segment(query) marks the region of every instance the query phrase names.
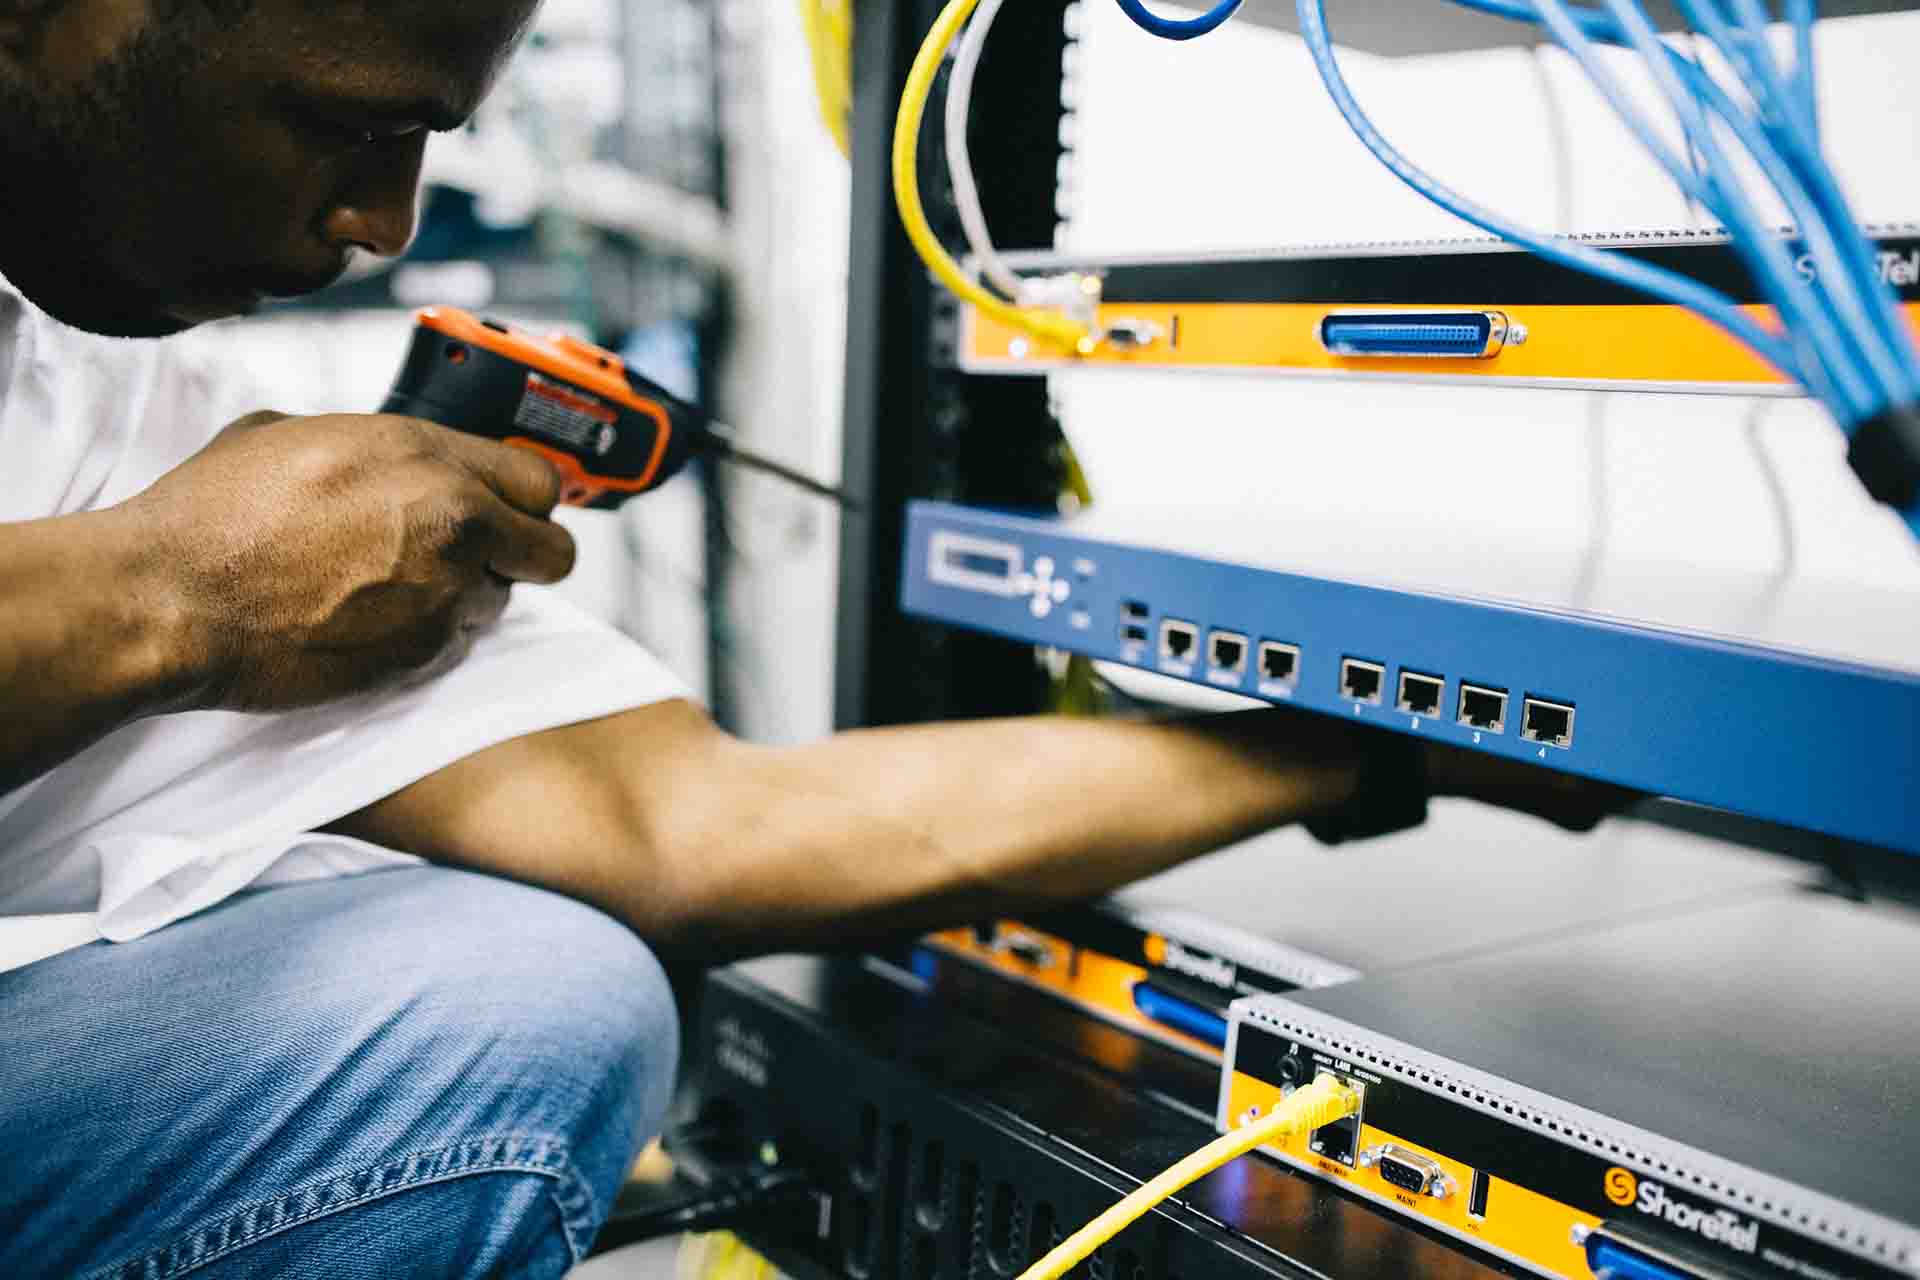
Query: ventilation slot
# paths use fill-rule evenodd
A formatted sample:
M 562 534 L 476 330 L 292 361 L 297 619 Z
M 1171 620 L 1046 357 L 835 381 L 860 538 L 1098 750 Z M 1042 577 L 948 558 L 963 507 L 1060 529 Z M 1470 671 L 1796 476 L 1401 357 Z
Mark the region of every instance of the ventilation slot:
M 1027 1264 L 1015 1245 L 1022 1235 L 1023 1207 L 1018 1193 L 1010 1183 L 1000 1182 L 995 1187 L 988 1217 L 987 1245 L 990 1265 L 1002 1275 L 1016 1275 Z
M 971 1162 L 961 1162 L 956 1169 L 952 1198 L 949 1204 L 947 1237 L 953 1264 L 953 1275 L 959 1280 L 974 1275 L 979 1266 L 978 1258 L 980 1238 L 978 1223 L 980 1214 L 978 1166 Z
M 935 1236 L 923 1235 L 916 1239 L 911 1252 L 912 1260 L 911 1274 L 914 1280 L 939 1280 L 938 1255 Z
M 938 1231 L 945 1217 L 945 1185 L 944 1144 L 937 1139 L 926 1144 L 919 1162 L 918 1175 L 915 1179 L 915 1215 L 920 1225 L 928 1231 Z
M 1057 1228 L 1055 1211 L 1051 1204 L 1043 1202 L 1034 1207 L 1030 1232 L 1028 1261 L 1035 1261 L 1060 1243 L 1061 1239 Z

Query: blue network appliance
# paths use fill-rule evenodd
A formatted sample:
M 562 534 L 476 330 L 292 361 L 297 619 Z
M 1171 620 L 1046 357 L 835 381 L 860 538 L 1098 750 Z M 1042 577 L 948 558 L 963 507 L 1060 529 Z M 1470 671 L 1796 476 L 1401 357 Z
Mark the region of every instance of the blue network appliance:
M 992 512 L 933 502 L 910 504 L 902 605 L 909 613 L 1262 699 L 1292 705 L 1838 837 L 1920 854 L 1920 675 L 1584 615 L 1307 576 L 1084 535 L 1068 520 Z

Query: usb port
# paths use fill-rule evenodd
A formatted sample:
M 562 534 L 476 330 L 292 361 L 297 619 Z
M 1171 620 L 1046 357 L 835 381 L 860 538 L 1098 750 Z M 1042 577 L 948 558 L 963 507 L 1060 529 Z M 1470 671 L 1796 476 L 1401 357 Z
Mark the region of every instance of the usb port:
M 1341 690 L 1344 697 L 1355 702 L 1377 704 L 1381 703 L 1385 668 L 1380 664 L 1344 657 L 1341 666 Z
M 1571 747 L 1575 709 L 1573 703 L 1563 704 L 1527 696 L 1523 703 L 1523 721 L 1521 735 L 1525 740 L 1559 748 Z
M 1402 711 L 1413 716 L 1432 716 L 1439 712 L 1445 681 L 1440 677 L 1402 670 L 1399 680 L 1397 706 Z
M 1459 702 L 1458 724 L 1493 733 L 1504 733 L 1508 695 L 1506 691 L 1462 683 Z
M 1160 651 L 1162 658 L 1173 662 L 1186 663 L 1192 660 L 1198 633 L 1194 624 L 1176 619 L 1167 619 L 1161 624 Z
M 1261 681 L 1272 684 L 1288 684 L 1294 682 L 1298 673 L 1300 650 L 1294 645 L 1270 641 L 1262 641 L 1259 648 L 1259 672 Z
M 1146 626 L 1136 623 L 1127 623 L 1122 625 L 1120 631 L 1122 643 L 1129 648 L 1146 645 L 1149 638 L 1149 632 Z
M 1467 1211 L 1469 1216 L 1476 1219 L 1484 1219 L 1487 1215 L 1490 1187 L 1490 1175 L 1483 1169 L 1475 1169 L 1471 1183 Z
M 1212 631 L 1208 638 L 1208 655 L 1211 675 L 1218 677 L 1230 677 L 1236 680 L 1245 674 L 1249 646 L 1245 635 L 1223 631 Z
M 1150 609 L 1146 603 L 1136 600 L 1127 600 L 1122 602 L 1122 611 L 1125 618 L 1136 621 L 1145 621 L 1150 615 Z

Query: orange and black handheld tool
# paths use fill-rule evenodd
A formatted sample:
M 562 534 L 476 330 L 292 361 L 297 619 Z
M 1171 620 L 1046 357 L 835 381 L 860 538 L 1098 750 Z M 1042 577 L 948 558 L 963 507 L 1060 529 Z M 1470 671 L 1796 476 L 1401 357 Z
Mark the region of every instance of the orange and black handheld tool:
M 614 353 L 565 335 L 542 337 L 450 307 L 430 307 L 417 312 L 415 334 L 404 365 L 381 411 L 412 416 L 537 452 L 551 461 L 563 476 L 562 503 L 608 509 L 666 482 L 695 455 L 719 456 L 770 473 L 849 508 L 857 506 L 844 492 L 736 445 L 725 427 L 631 371 Z

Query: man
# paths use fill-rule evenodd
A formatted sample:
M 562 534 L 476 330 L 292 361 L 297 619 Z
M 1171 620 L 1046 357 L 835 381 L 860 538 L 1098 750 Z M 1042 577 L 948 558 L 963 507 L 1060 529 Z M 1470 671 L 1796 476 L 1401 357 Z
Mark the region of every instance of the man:
M 674 1070 L 676 1015 L 648 944 L 722 954 L 833 942 L 1095 893 L 1257 830 L 1311 817 L 1362 830 L 1385 808 L 1413 821 L 1433 790 L 1473 790 L 1579 821 L 1590 795 L 1466 757 L 1388 747 L 1333 721 L 1275 713 L 1156 724 L 1041 719 L 854 733 L 802 748 L 756 748 L 721 735 L 648 655 L 549 598 L 509 588 L 566 576 L 573 546 L 550 516 L 557 478 L 534 457 L 402 418 L 274 416 L 158 346 L 90 335 L 159 336 L 328 283 L 356 251 L 398 254 L 410 238 L 425 136 L 468 116 L 529 21 L 536 0 L 0 0 L 0 275 L 0 665 L 0 1275 L 557 1275 L 580 1259 L 638 1144 L 658 1126 Z

